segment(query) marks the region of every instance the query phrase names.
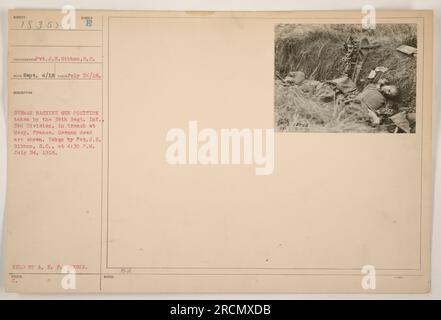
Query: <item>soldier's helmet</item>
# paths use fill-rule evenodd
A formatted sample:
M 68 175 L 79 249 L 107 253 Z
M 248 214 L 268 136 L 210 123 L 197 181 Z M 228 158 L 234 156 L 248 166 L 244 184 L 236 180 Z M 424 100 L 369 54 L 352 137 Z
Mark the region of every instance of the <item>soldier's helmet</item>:
M 292 71 L 288 73 L 290 74 L 289 75 L 293 80 L 294 84 L 299 85 L 306 79 L 306 76 L 304 72 L 300 71 Z

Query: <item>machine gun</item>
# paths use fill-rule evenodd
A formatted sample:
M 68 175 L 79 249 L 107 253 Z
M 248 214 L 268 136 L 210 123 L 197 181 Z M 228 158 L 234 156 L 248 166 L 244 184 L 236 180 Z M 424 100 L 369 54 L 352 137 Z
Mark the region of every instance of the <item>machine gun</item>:
M 345 54 L 342 59 L 344 65 L 344 69 L 343 74 L 346 75 L 356 84 L 358 80 L 359 75 L 371 49 L 374 49 L 381 46 L 377 43 L 370 44 L 368 39 L 365 37 L 360 40 L 356 39 L 351 36 L 349 36 L 344 45 Z

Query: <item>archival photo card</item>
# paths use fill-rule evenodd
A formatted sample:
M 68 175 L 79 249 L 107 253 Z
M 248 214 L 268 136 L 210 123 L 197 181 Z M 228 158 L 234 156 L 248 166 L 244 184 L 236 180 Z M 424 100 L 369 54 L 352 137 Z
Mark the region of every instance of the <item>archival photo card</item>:
M 432 196 L 432 133 L 433 11 L 377 11 L 375 28 L 363 29 L 361 11 L 226 12 L 76 11 L 75 26 L 66 27 L 66 14 L 57 10 L 17 10 L 9 11 L 8 53 L 8 170 L 4 280 L 7 292 L 29 293 L 427 293 L 431 287 Z

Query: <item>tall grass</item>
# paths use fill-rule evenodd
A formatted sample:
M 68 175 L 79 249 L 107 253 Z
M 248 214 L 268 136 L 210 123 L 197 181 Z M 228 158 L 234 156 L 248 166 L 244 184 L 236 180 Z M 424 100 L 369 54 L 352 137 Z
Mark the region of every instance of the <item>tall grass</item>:
M 286 132 L 294 131 L 307 132 L 375 132 L 380 129 L 372 127 L 367 124 L 367 114 L 362 108 L 358 108 L 357 105 L 345 105 L 337 98 L 330 102 L 324 102 L 312 97 L 306 97 L 298 87 L 292 86 L 284 86 L 281 81 L 276 81 L 275 88 L 275 126 L 279 131 Z

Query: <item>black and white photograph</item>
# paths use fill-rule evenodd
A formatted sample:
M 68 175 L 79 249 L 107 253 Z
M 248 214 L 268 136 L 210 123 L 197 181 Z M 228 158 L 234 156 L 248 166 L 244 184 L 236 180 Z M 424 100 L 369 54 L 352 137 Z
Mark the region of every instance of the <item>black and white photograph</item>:
M 278 24 L 275 28 L 275 96 L 274 117 L 276 132 L 327 132 L 378 133 L 416 133 L 416 93 L 417 71 L 417 24 L 377 24 L 374 28 L 364 29 L 361 24 Z

